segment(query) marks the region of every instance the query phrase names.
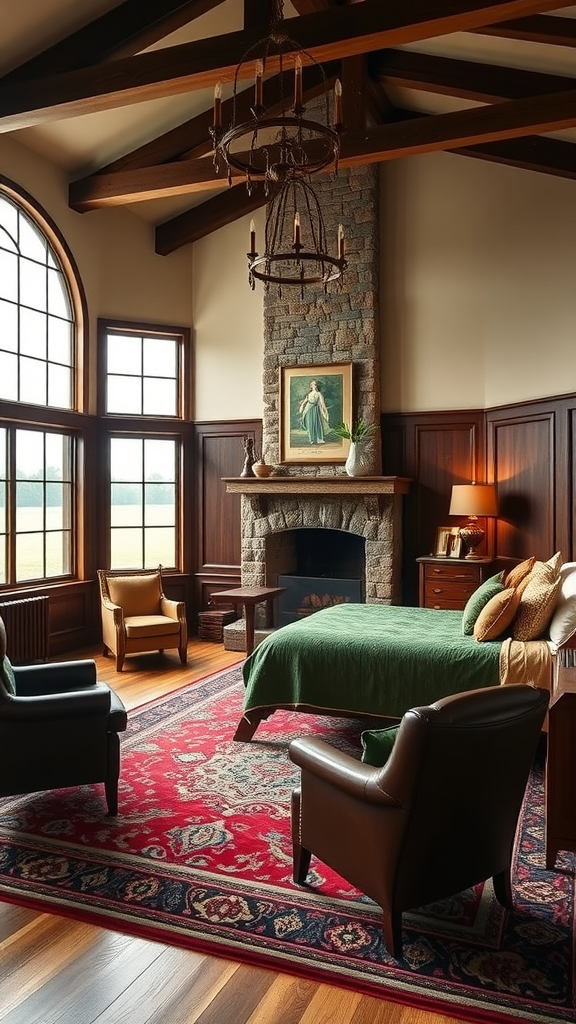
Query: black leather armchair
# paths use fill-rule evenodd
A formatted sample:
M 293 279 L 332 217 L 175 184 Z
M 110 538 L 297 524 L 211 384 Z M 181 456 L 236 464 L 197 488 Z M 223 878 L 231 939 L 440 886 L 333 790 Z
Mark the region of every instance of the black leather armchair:
M 364 764 L 317 739 L 295 739 L 290 746 L 290 757 L 301 769 L 301 788 L 294 791 L 292 801 L 292 833 L 295 882 L 304 884 L 313 853 L 382 907 L 384 938 L 390 954 L 401 956 L 401 912 L 447 897 L 492 877 L 496 896 L 504 906 L 512 907 L 511 862 L 519 813 L 549 701 L 549 692 L 529 685 L 511 685 L 475 690 L 445 698 L 430 706 L 412 709 L 403 716 L 389 760 L 380 769 Z
M 127 715 L 122 700 L 105 684 L 97 681 L 95 661 L 87 660 L 13 667 L 16 693 L 11 693 L 6 675 L 0 671 L 0 797 L 100 782 L 104 782 L 109 815 L 117 815 L 120 762 L 119 733 L 126 729 Z M 6 648 L 6 630 L 0 617 L 0 664 L 4 663 Z

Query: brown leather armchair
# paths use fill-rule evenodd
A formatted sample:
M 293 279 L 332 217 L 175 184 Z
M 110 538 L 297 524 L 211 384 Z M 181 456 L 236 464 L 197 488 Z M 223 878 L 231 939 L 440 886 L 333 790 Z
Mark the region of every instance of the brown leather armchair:
M 12 667 L 6 663 L 6 629 L 0 617 L 0 796 L 6 796 L 104 782 L 109 815 L 117 815 L 120 762 L 119 733 L 126 729 L 127 715 L 122 701 L 106 684 L 97 681 L 95 661 L 86 660 Z
M 292 796 L 292 834 L 295 883 L 304 884 L 313 853 L 382 907 L 385 942 L 392 956 L 401 956 L 401 919 L 403 911 L 451 896 L 492 876 L 496 896 L 505 907 L 512 907 L 511 864 L 517 821 L 549 701 L 549 692 L 529 685 L 512 685 L 475 690 L 447 697 L 428 707 L 413 708 L 403 716 L 388 762 L 379 768 L 362 763 L 318 739 L 294 739 L 289 748 L 290 757 L 301 769 L 301 787 Z
M 177 648 L 183 665 L 187 663 L 187 626 L 185 604 L 166 597 L 163 591 L 162 573 L 160 569 L 143 571 L 98 570 L 101 599 L 101 611 L 104 654 L 113 653 L 116 658 L 116 670 L 122 671 L 125 655 Z

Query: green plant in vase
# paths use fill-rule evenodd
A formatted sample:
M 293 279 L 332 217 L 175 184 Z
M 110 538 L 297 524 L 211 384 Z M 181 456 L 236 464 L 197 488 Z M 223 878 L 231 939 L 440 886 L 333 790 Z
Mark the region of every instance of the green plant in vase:
M 368 423 L 362 418 L 358 418 L 350 426 L 343 421 L 331 429 L 339 436 L 350 441 L 350 446 L 345 466 L 346 471 L 349 476 L 356 476 L 369 475 L 371 471 L 372 442 L 377 431 L 377 424 Z

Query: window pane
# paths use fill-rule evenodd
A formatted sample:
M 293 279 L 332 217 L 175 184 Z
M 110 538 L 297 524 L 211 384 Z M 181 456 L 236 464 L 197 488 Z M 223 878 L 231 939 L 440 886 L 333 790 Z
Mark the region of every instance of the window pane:
M 112 529 L 111 534 L 111 568 L 139 568 L 143 567 L 142 548 L 142 530 L 136 529 Z
M 57 408 L 70 409 L 72 406 L 72 374 L 69 368 L 52 364 L 48 364 L 47 370 L 48 380 L 48 405 Z
M 111 459 L 111 477 L 113 481 L 142 481 L 142 475 L 143 441 L 139 439 L 112 438 L 110 447 Z
M 41 359 L 45 359 L 47 354 L 47 320 L 45 314 L 21 307 L 20 314 L 20 348 L 23 355 L 34 356 Z
M 166 377 L 176 378 L 177 374 L 177 357 L 178 349 L 176 339 L 161 338 L 143 338 L 143 376 Z
M 173 380 L 149 379 L 145 378 L 143 386 L 143 414 L 149 416 L 177 416 L 177 382 Z
M 39 482 L 25 481 L 16 484 L 16 532 L 21 533 L 26 533 L 30 531 L 42 530 L 44 526 L 44 509 L 43 484 Z
M 18 363 L 17 356 L 5 353 L 0 351 L 0 398 L 6 400 L 13 401 L 17 401 L 18 397 L 18 393 L 17 389 L 18 383 L 18 372 L 17 374 Z
M 111 374 L 142 375 L 142 339 L 136 336 L 108 334 L 107 339 L 107 371 Z
M 53 577 L 72 573 L 69 558 L 70 547 L 68 532 L 51 532 L 46 535 L 46 577 Z
M 32 404 L 38 404 L 45 405 L 47 393 L 47 367 L 45 363 L 37 360 L 22 357 L 20 361 L 20 401 Z
M 63 507 L 63 485 L 58 483 L 46 483 L 46 528 L 51 531 L 64 528 Z
M 146 503 L 145 519 L 146 525 L 174 525 L 176 517 L 175 508 L 175 484 L 160 483 L 162 484 L 147 484 L 145 489 Z
M 72 366 L 73 341 L 72 330 L 72 326 L 69 322 L 53 317 L 48 317 L 48 357 L 51 361 L 56 362 L 69 367 Z
M 145 481 L 160 480 L 175 481 L 175 473 L 176 444 L 173 440 L 154 439 L 146 439 L 144 452 L 145 460 Z
M 41 311 L 46 311 L 47 307 L 47 289 L 46 268 L 34 262 L 24 259 L 20 259 L 20 300 L 34 309 Z
M 0 299 L 0 345 L 2 349 L 9 350 L 13 352 L 17 352 L 18 332 L 18 314 L 17 305 Z
M 145 532 L 145 567 L 152 567 L 160 564 L 171 568 L 175 567 L 175 544 L 176 538 L 174 528 L 148 528 Z
M 18 583 L 25 580 L 42 578 L 44 574 L 44 535 L 40 532 L 16 537 L 16 579 Z
M 42 476 L 44 471 L 44 435 L 41 431 L 23 430 L 17 429 L 16 434 L 16 474 L 20 479 L 34 477 L 38 478 Z
M 17 276 L 17 269 L 18 259 L 16 255 L 0 249 L 0 297 L 8 299 L 14 302 L 18 301 Z
M 15 240 L 17 236 L 18 226 L 18 209 L 13 203 L 6 198 L 0 195 L 0 221 L 3 225 L 7 233 Z M 4 245 L 7 240 L 0 235 L 0 245 Z
M 36 226 L 31 223 L 27 217 L 21 215 L 18 219 L 19 221 L 19 244 L 21 254 L 42 264 L 46 263 L 47 244 L 45 238 L 39 231 Z
M 107 396 L 107 412 L 137 415 L 142 414 L 142 401 L 141 378 L 137 377 L 108 377 Z
M 48 433 L 45 438 L 46 479 L 61 480 L 65 478 L 64 466 L 68 461 L 68 439 L 60 434 L 56 434 Z
M 7 458 L 6 454 L 7 434 L 7 429 L 2 427 L 0 430 L 0 478 L 5 481 L 6 477 L 6 472 Z
M 120 484 L 114 483 L 112 487 L 111 522 L 112 526 L 141 526 L 143 521 L 142 492 L 142 486 L 137 484 Z
M 48 310 L 53 315 L 67 319 L 71 319 L 71 312 L 68 291 L 62 272 L 58 270 L 49 270 L 47 275 L 48 295 Z
M 6 521 L 6 485 L 3 480 L 0 484 L 0 534 L 5 534 L 7 526 Z M 3 538 L 0 542 L 0 547 L 4 542 Z

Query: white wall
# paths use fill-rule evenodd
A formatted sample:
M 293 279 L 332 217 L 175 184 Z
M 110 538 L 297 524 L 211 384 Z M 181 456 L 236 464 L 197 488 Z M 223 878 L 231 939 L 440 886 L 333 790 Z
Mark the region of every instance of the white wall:
M 385 411 L 421 411 L 438 409 L 482 408 L 575 391 L 574 326 L 576 322 L 576 182 L 450 154 L 435 154 L 382 164 L 381 223 L 382 252 L 381 299 L 382 406 Z
M 260 210 L 217 231 L 194 244 L 193 286 L 196 390 L 196 420 L 261 418 L 263 413 L 263 397 L 262 376 L 264 346 L 263 333 L 263 306 L 262 285 L 257 283 L 254 292 L 249 288 L 246 254 L 249 250 L 250 219 L 255 219 L 258 240 L 264 237 L 264 211 Z

